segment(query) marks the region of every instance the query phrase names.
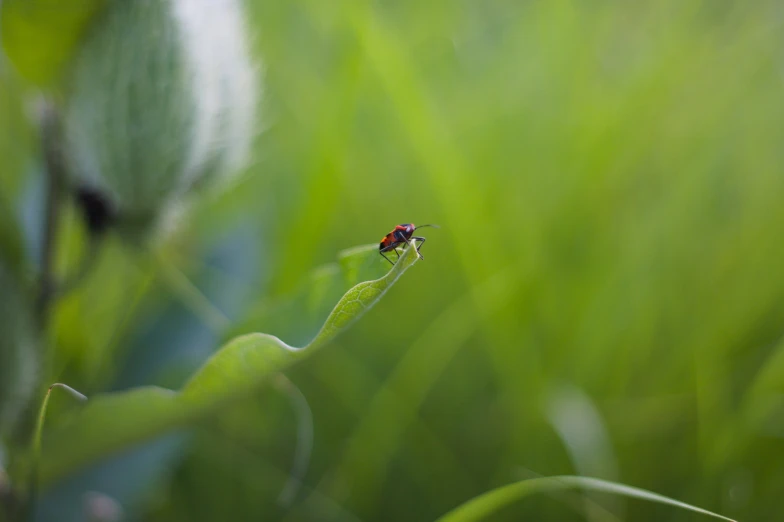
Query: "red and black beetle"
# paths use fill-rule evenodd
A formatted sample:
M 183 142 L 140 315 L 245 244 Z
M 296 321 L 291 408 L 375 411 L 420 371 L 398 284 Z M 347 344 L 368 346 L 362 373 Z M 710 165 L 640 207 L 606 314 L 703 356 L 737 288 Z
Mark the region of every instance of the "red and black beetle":
M 394 251 L 399 259 L 399 255 L 396 249 L 399 245 L 412 242 L 419 258 L 424 259 L 420 252 L 421 245 L 425 242 L 426 238 L 417 236 L 413 236 L 414 231 L 420 228 L 427 227 L 439 228 L 438 225 L 434 225 L 430 224 L 417 226 L 411 223 L 407 224 L 402 224 L 397 226 L 380 241 L 379 248 L 380 254 L 393 265 L 395 264 L 385 255 L 385 252 Z M 419 241 L 418 246 L 414 241 Z

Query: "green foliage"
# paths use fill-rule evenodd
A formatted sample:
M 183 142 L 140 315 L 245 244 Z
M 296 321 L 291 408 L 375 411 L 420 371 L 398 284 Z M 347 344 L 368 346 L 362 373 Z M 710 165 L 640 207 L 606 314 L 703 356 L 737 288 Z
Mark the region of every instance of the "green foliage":
M 151 521 L 274 520 L 431 520 L 529 470 L 536 476 L 588 475 L 639 486 L 741 520 L 774 520 L 781 511 L 784 369 L 783 180 L 784 106 L 781 102 L 782 52 L 779 2 L 664 0 L 646 2 L 546 0 L 348 2 L 337 9 L 325 2 L 246 2 L 255 56 L 265 69 L 264 133 L 255 141 L 256 162 L 230 193 L 197 203 L 182 228 L 160 247 L 167 271 L 112 236 L 84 284 L 55 303 L 47 336 L 51 348 L 40 390 L 59 380 L 92 397 L 84 410 L 53 394 L 45 432 L 41 520 L 81 520 L 84 491 L 103 491 L 127 507 L 128 517 Z M 299 347 L 312 340 L 336 302 L 357 282 L 376 278 L 373 272 L 344 283 L 336 265 L 305 275 L 350 245 L 378 241 L 394 224 L 438 222 L 423 249 L 426 260 L 340 339 L 300 364 L 288 365 L 301 356 L 249 331 L 266 332 Z M 9 202 L 0 222 L 0 238 L 19 252 L 20 274 L 36 274 L 27 233 L 36 229 L 34 197 L 20 168 L 31 161 L 19 93 L 0 89 L 0 198 Z M 696 513 L 578 488 L 577 514 L 544 494 L 489 514 L 491 520 L 694 521 Z M 289 509 L 276 505 L 296 448 L 296 424 L 287 402 L 260 383 L 237 359 L 250 347 L 251 363 L 264 351 L 264 373 L 282 367 L 313 411 L 314 447 L 301 492 Z M 65 218 L 57 273 L 71 274 L 86 250 L 76 220 Z M 501 490 L 505 500 L 536 488 L 557 485 L 550 479 Z M 224 351 L 189 382 L 221 340 L 237 337 Z M 156 435 L 187 426 L 192 438 L 174 440 Z M 11 456 L 26 452 L 6 441 Z M 237 386 L 219 387 L 228 374 Z
M 50 87 L 60 79 L 63 68 L 72 57 L 83 34 L 90 23 L 105 4 L 105 0 L 76 0 L 65 2 L 54 0 L 5 0 L 0 8 L 0 33 L 4 50 L 20 74 L 29 81 L 39 86 Z
M 437 522 L 471 522 L 485 520 L 499 510 L 521 499 L 533 494 L 570 489 L 579 489 L 609 493 L 672 506 L 733 522 L 731 519 L 706 510 L 641 489 L 589 477 L 563 476 L 528 479 L 494 489 L 475 498 L 456 508 L 438 519 Z
M 219 349 L 196 373 L 179 392 L 149 387 L 91 397 L 87 405 L 62 428 L 48 435 L 43 454 L 42 480 L 46 482 L 63 476 L 95 460 L 213 414 L 227 403 L 245 398 L 272 376 L 325 345 L 376 303 L 397 280 L 417 259 L 413 249 L 406 249 L 398 263 L 380 279 L 358 282 L 356 266 L 374 266 L 370 270 L 378 272 L 379 260 L 377 246 L 352 250 L 344 255 L 342 266 L 349 269 L 329 271 L 338 283 L 350 281 L 354 284 L 334 306 L 318 332 L 308 344 L 300 348 L 292 347 L 273 335 L 255 333 L 234 338 Z M 330 303 L 322 301 L 324 294 L 300 295 L 303 300 L 314 297 L 322 308 Z M 301 302 L 302 309 L 313 303 Z

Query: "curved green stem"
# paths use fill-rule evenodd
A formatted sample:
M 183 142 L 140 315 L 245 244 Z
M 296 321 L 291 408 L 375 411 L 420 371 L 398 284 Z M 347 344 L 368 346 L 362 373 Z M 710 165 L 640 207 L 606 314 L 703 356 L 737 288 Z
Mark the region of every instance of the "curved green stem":
M 37 493 L 38 473 L 41 451 L 41 442 L 44 423 L 51 393 L 53 388 L 61 388 L 67 391 L 75 398 L 80 401 L 87 401 L 87 397 L 71 387 L 61 383 L 55 383 L 50 386 L 45 395 L 39 412 L 32 443 L 32 459 L 28 490 L 27 512 L 29 513 L 28 519 L 32 519 L 34 507 L 36 502 Z

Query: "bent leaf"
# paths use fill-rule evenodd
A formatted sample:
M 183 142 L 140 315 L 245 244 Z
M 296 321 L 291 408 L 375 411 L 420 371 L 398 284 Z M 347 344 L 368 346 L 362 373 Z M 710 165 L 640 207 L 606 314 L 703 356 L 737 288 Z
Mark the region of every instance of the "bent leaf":
M 642 489 L 590 477 L 570 476 L 557 476 L 529 479 L 520 481 L 497 488 L 480 495 L 457 507 L 437 520 L 437 522 L 469 522 L 483 520 L 503 508 L 529 495 L 538 493 L 572 489 L 579 489 L 590 490 L 614 494 L 668 505 L 729 521 L 736 522 L 731 519 L 715 513 Z
M 393 268 L 380 278 L 356 283 L 342 295 L 310 342 L 302 347 L 295 347 L 270 334 L 254 333 L 235 337 L 217 351 L 191 378 L 179 392 L 156 387 L 147 387 L 93 396 L 87 404 L 62 427 L 48 434 L 45 441 L 40 475 L 43 483 L 48 483 L 101 458 L 162 434 L 188 425 L 215 412 L 223 405 L 251 394 L 270 377 L 323 346 L 348 327 L 379 300 L 384 294 L 417 259 L 413 249 L 407 248 Z M 322 275 L 310 281 L 321 280 L 327 273 L 340 286 L 364 275 L 383 273 L 386 262 L 378 256 L 377 246 L 366 246 L 343 253 L 340 263 L 317 271 Z

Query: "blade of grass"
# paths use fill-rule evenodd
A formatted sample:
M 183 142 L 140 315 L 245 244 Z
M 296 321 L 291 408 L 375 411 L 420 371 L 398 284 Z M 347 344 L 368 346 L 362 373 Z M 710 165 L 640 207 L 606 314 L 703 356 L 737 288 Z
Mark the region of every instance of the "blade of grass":
M 523 480 L 494 489 L 478 496 L 459 506 L 438 519 L 437 522 L 466 522 L 483 520 L 503 508 L 530 495 L 545 492 L 572 489 L 579 489 L 610 493 L 667 505 L 710 516 L 732 522 L 736 522 L 734 520 L 710 511 L 661 495 L 642 489 L 590 477 L 568 476 L 556 476 Z
M 416 420 L 419 409 L 447 365 L 484 320 L 495 311 L 505 305 L 514 294 L 518 284 L 516 274 L 511 270 L 504 270 L 470 291 L 459 299 L 438 316 L 429 327 L 409 348 L 389 377 L 372 399 L 366 413 L 355 430 L 340 461 L 330 478 L 329 495 L 339 499 L 341 485 L 353 484 L 352 496 L 364 506 L 372 506 L 377 501 L 387 469 L 404 435 Z

